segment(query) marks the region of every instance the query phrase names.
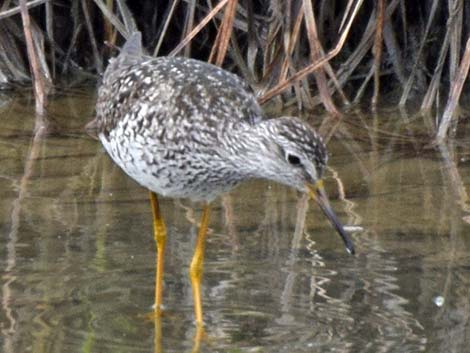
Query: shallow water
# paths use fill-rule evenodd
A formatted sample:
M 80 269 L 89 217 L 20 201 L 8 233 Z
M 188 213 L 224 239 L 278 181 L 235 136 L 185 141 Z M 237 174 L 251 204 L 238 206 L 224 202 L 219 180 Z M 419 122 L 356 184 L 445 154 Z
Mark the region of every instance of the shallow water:
M 470 210 L 466 188 L 470 185 L 470 142 L 457 138 L 444 148 L 426 147 L 433 120 L 382 110 L 378 116 L 350 112 L 341 123 L 326 120 L 319 128 L 328 138 L 331 155 L 326 184 L 335 211 L 344 223 L 360 230 L 353 233 L 357 256 L 346 254 L 342 243 L 315 204 L 291 189 L 264 181 L 253 181 L 243 185 L 213 204 L 202 289 L 206 332 L 198 332 L 194 324 L 191 290 L 187 273 L 202 206 L 183 200 L 161 199 L 161 205 L 168 229 L 164 300 L 166 311 L 160 323 L 147 319 L 152 306 L 155 256 L 148 194 L 112 164 L 98 143 L 83 132 L 82 126 L 92 117 L 94 102 L 92 93 L 76 91 L 51 98 L 50 114 L 52 134 L 34 133 L 33 103 L 28 95 L 0 96 L 0 213 L 0 255 L 1 275 L 0 347 L 2 352 L 328 352 L 469 352 L 470 282 Z M 463 122 L 456 134 L 464 137 L 468 129 Z

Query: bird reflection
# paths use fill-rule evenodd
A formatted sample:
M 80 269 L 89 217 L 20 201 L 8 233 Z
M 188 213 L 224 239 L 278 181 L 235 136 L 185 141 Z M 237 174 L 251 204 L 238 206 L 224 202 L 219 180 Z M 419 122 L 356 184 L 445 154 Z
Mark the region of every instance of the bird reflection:
M 162 315 L 153 315 L 154 333 L 154 353 L 163 353 L 164 351 L 162 347 L 162 342 L 164 338 L 162 332 Z M 196 353 L 200 352 L 202 340 L 207 337 L 204 327 L 201 325 L 195 325 L 195 330 L 191 352 L 192 353 Z

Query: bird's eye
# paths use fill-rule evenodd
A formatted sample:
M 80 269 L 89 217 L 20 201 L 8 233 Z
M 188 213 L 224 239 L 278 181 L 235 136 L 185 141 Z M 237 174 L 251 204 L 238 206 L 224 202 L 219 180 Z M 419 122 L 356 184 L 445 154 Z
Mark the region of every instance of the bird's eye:
M 288 154 L 287 157 L 288 162 L 292 165 L 300 165 L 301 163 L 300 158 L 294 155 L 290 154 Z

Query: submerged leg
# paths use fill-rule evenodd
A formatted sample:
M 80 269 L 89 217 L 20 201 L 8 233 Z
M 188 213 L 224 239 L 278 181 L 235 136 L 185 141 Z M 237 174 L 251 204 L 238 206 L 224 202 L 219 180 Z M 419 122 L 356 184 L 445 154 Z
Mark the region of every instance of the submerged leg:
M 166 240 L 166 229 L 159 207 L 157 196 L 154 192 L 150 192 L 150 200 L 152 208 L 153 218 L 154 237 L 156 244 L 157 255 L 156 262 L 155 292 L 155 303 L 154 309 L 156 316 L 161 316 L 162 292 L 163 278 L 164 252 Z
M 159 353 L 163 352 L 162 347 L 162 327 L 161 322 L 162 318 L 159 316 L 155 315 L 153 318 L 154 322 L 154 353 Z
M 196 322 L 199 326 L 203 324 L 203 318 L 201 300 L 201 295 L 200 288 L 203 270 L 204 255 L 205 245 L 205 241 L 207 233 L 210 213 L 210 207 L 207 203 L 204 207 L 200 227 L 198 233 L 196 245 L 194 253 L 190 267 L 190 276 L 192 287 L 194 303 L 195 317 Z

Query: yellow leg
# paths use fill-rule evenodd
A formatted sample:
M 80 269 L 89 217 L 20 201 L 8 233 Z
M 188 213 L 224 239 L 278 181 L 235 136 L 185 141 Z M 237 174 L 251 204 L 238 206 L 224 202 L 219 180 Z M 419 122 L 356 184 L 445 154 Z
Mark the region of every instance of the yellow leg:
M 155 290 L 155 300 L 154 311 L 156 316 L 161 316 L 162 294 L 163 277 L 164 265 L 164 252 L 166 240 L 166 229 L 159 207 L 157 196 L 154 192 L 150 192 L 150 200 L 152 208 L 153 215 L 153 219 L 154 237 L 156 244 L 157 255 L 156 260 L 156 267 Z
M 190 267 L 190 276 L 192 287 L 194 303 L 195 317 L 196 322 L 198 326 L 202 326 L 203 322 L 203 318 L 201 300 L 201 295 L 200 288 L 203 270 L 204 255 L 205 245 L 205 241 L 207 233 L 210 213 L 210 207 L 207 203 L 204 207 L 200 226 L 197 238 L 196 246 Z

